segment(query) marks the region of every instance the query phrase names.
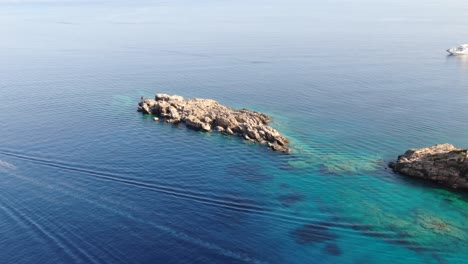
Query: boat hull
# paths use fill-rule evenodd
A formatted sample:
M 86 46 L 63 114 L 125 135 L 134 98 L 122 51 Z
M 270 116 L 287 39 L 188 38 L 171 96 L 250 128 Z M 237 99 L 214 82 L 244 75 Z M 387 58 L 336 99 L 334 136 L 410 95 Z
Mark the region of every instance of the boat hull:
M 452 55 L 468 55 L 468 51 L 458 51 L 455 49 L 449 49 L 446 51 Z

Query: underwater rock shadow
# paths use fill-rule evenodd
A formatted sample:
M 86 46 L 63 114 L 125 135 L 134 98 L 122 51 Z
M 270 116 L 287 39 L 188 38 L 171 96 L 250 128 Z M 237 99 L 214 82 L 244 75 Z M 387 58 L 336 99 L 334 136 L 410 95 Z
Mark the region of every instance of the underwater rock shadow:
M 338 238 L 338 235 L 329 231 L 328 222 L 319 222 L 317 223 L 306 224 L 292 231 L 291 234 L 297 243 L 302 245 L 311 244 L 321 243 L 334 240 Z
M 330 220 L 336 222 L 343 221 L 344 218 L 340 215 L 339 216 L 338 208 L 331 203 L 328 201 L 318 196 L 311 196 L 311 198 L 310 198 L 317 208 L 318 208 L 319 212 L 324 213 L 322 214 L 327 215 L 332 219 Z
M 281 195 L 277 197 L 277 199 L 281 204 L 282 206 L 286 207 L 290 207 L 298 203 L 299 202 L 303 201 L 307 198 L 306 197 L 304 194 L 300 193 L 289 193 L 287 194 Z
M 417 253 L 430 252 L 437 252 L 437 249 L 433 247 L 422 245 L 413 240 L 413 237 L 400 232 L 382 230 L 372 225 L 349 222 L 342 222 L 334 218 L 336 221 L 323 221 L 307 224 L 291 232 L 291 234 L 295 239 L 298 244 L 310 244 L 321 243 L 336 240 L 340 235 L 333 233 L 332 229 L 353 230 L 364 236 L 377 239 L 383 242 L 402 247 Z M 333 248 L 329 248 L 329 250 L 333 250 Z
M 322 251 L 327 254 L 329 255 L 338 256 L 342 255 L 342 251 L 338 246 L 337 244 L 333 243 L 329 243 L 324 247 Z
M 434 251 L 433 248 L 421 245 L 416 242 L 412 240 L 412 237 L 404 233 L 390 230 L 382 230 L 374 226 L 367 224 L 360 224 L 352 223 L 343 225 L 344 227 L 349 228 L 358 232 L 362 235 L 367 237 L 374 238 L 378 239 L 382 241 L 393 245 L 397 245 L 416 252 L 419 253 L 425 251 Z

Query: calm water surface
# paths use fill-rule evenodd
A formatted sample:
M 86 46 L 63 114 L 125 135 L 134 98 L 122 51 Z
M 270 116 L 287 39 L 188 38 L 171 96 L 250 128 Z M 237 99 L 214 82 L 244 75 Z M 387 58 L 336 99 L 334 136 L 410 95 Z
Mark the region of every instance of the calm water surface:
M 468 263 L 468 196 L 393 174 L 385 165 L 407 149 L 448 142 L 468 149 L 468 58 L 446 56 L 445 49 L 468 41 L 468 4 L 461 0 L 439 1 L 367 0 L 333 1 L 245 1 L 107 1 L 97 4 L 92 1 L 0 1 L 0 263 L 437 263 Z M 267 113 L 275 119 L 273 125 L 291 139 L 294 152 L 290 155 L 275 153 L 264 147 L 214 133 L 198 133 L 179 126 L 157 123 L 135 111 L 140 95 L 151 96 L 159 91 L 189 97 L 209 97 L 234 107 L 245 107 Z

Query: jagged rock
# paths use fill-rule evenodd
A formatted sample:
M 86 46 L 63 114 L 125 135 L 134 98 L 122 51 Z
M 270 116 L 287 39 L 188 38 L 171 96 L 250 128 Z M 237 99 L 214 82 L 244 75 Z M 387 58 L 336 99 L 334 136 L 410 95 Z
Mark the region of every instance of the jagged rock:
M 172 95 L 173 96 L 166 94 L 156 94 L 155 99 L 157 101 L 182 101 L 185 99 L 182 96 Z
M 284 152 L 290 152 L 289 145 L 289 141 L 275 129 L 267 125 L 272 120 L 267 115 L 245 109 L 237 110 L 224 106 L 211 99 L 202 99 L 198 98 L 190 99 L 185 99 L 179 95 L 157 94 L 154 99 L 143 99 L 139 104 L 138 111 L 148 114 L 152 114 L 158 117 L 165 118 L 166 122 L 172 123 L 176 123 L 180 122 L 185 123 L 188 128 L 209 132 L 213 128 L 217 131 L 223 132 L 229 135 L 238 135 L 247 140 L 260 143 L 265 143 L 274 150 Z
M 217 127 L 218 126 L 225 128 L 232 128 L 230 129 L 237 127 L 239 124 L 237 120 L 234 116 L 219 116 L 215 119 L 214 123 Z
M 459 188 L 468 189 L 468 150 L 464 149 L 459 149 L 450 144 L 439 144 L 430 147 L 419 149 L 410 149 L 404 154 L 398 157 L 397 162 L 390 162 L 389 167 L 393 169 L 393 171 L 409 176 L 430 180 L 455 188 Z
M 149 105 L 145 102 L 147 101 L 142 101 L 144 102 L 140 102 L 139 105 L 138 110 L 139 112 L 143 112 L 145 114 L 150 114 L 152 113 L 152 109 L 150 109 Z
M 168 109 L 169 114 L 169 118 L 168 121 L 172 122 L 170 123 L 175 123 L 180 122 L 180 116 L 177 110 L 174 106 L 169 106 Z
M 214 130 L 216 131 L 223 132 L 225 129 L 224 128 L 220 126 L 216 126 Z
M 192 115 L 190 115 L 185 119 L 185 123 L 187 127 L 197 130 L 202 130 L 204 123 L 202 122 L 196 117 Z

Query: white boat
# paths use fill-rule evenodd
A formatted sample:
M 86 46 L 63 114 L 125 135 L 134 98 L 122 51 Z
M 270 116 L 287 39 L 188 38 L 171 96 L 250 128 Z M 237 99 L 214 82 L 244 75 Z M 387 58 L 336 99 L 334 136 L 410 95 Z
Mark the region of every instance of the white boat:
M 447 52 L 448 52 L 453 55 L 468 55 L 468 44 L 462 44 L 464 45 L 460 45 L 460 46 L 448 49 Z

